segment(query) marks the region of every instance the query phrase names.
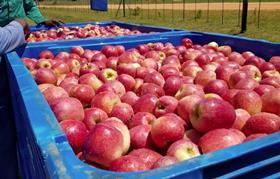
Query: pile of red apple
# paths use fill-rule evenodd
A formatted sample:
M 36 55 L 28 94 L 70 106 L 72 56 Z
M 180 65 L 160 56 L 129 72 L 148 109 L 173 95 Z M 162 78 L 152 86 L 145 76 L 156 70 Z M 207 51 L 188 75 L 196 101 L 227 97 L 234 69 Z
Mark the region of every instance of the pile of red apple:
M 94 167 L 116 171 L 127 171 L 125 172 L 148 170 L 165 166 L 238 144 L 279 131 L 280 125 L 280 56 L 274 56 L 268 62 L 248 51 L 241 53 L 232 51 L 231 46 L 219 46 L 214 42 L 201 46 L 194 44 L 191 39 L 184 38 L 181 45 L 175 47 L 170 43 L 147 43 L 127 50 L 121 45 L 116 46 L 106 45 L 100 50 L 85 50 L 79 46 L 73 47 L 70 52 L 61 52 L 56 55 L 47 50 L 40 52 L 38 59 L 28 58 L 22 58 L 23 63 L 27 66 L 38 85 L 40 90 L 49 104 L 66 135 L 73 150 L 79 159 Z
M 139 34 L 145 34 L 145 32 L 142 32 L 136 29 L 137 30 L 132 30 L 125 28 L 120 28 L 122 27 L 116 25 L 104 26 L 88 24 L 86 26 L 82 27 L 77 26 L 73 27 L 68 27 L 64 26 L 56 29 L 42 30 L 31 32 L 29 36 L 26 39 L 27 42 L 37 42 L 46 41 L 61 40 L 80 39 L 87 38 L 104 37 L 123 36 Z M 153 32 L 148 32 L 151 33 L 155 33 Z

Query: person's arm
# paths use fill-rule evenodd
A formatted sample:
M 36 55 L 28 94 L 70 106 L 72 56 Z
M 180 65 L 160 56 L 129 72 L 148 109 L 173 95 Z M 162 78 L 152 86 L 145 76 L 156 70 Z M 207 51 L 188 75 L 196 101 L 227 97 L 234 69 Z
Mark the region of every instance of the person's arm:
M 35 0 L 23 0 L 23 5 L 26 15 L 37 24 L 41 23 L 45 21 L 47 21 L 47 20 L 41 13 L 39 9 L 34 1 Z
M 4 27 L 0 27 L 0 55 L 5 53 L 11 51 L 17 47 L 25 43 L 24 26 L 25 25 L 23 21 L 15 21 L 17 20 L 13 21 Z
M 27 16 L 28 17 L 33 20 L 36 24 L 40 25 L 44 25 L 48 27 L 56 26 L 60 26 L 63 22 L 62 21 L 58 19 L 54 19 L 48 20 L 42 15 L 39 9 L 34 1 L 35 0 L 24 0 L 24 4 L 23 2 L 25 12 Z

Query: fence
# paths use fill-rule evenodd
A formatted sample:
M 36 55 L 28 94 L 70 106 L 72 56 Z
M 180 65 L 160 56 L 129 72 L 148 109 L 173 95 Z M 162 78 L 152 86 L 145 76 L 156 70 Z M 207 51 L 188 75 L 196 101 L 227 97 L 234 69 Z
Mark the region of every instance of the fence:
M 107 15 L 108 19 L 119 19 L 124 17 L 128 19 L 152 19 L 158 21 L 183 22 L 187 22 L 191 19 L 193 24 L 198 20 L 205 20 L 206 23 L 210 23 L 213 22 L 223 24 L 225 23 L 225 17 L 230 15 L 226 12 L 231 12 L 230 16 L 232 16 L 233 21 L 229 23 L 233 26 L 241 27 L 242 0 L 108 0 L 108 11 L 101 14 L 106 17 Z M 80 11 L 84 13 L 90 12 L 89 0 L 66 0 L 62 1 L 58 0 L 42 0 L 37 2 L 40 8 L 62 9 L 70 9 L 76 11 Z M 255 23 L 257 27 L 260 27 L 261 21 L 262 5 L 261 0 L 254 0 L 250 2 L 249 9 L 252 15 L 253 16 L 249 18 L 254 18 L 253 23 Z

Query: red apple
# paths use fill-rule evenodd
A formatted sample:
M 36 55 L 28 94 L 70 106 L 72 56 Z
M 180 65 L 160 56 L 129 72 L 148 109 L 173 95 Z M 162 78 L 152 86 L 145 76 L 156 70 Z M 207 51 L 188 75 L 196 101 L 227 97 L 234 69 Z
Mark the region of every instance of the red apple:
M 261 98 L 255 91 L 249 90 L 240 90 L 233 98 L 233 106 L 236 108 L 241 108 L 245 110 L 252 115 L 257 113 L 261 112 L 262 106 L 262 102 Z
M 249 78 L 247 74 L 247 73 L 239 71 L 238 71 L 236 72 L 235 72 L 231 74 L 228 82 L 230 87 L 230 88 L 234 88 L 234 87 L 239 81 L 243 79 L 247 79 Z
M 192 110 L 197 103 L 198 105 L 198 102 L 202 100 L 202 97 L 197 95 L 190 95 L 185 97 L 180 100 L 179 99 L 177 110 L 178 115 L 185 121 L 186 121 L 188 125 L 190 122 L 190 115 Z
M 84 148 L 83 152 L 84 156 L 87 161 L 94 162 L 106 167 L 109 167 L 112 162 L 122 156 L 123 152 L 123 143 L 124 145 L 123 137 L 122 133 L 116 128 L 112 126 L 107 125 L 100 123 L 101 124 L 96 124 L 91 130 L 86 139 L 84 144 Z
M 177 99 L 171 96 L 163 96 L 159 98 L 156 104 L 155 110 L 154 113 L 156 117 L 159 117 L 164 115 L 168 113 L 172 113 L 176 110 L 178 103 Z
M 183 84 L 180 89 L 179 89 L 175 95 L 175 99 L 176 98 L 179 100 L 186 96 L 193 95 L 193 94 L 196 95 L 203 97 L 205 96 L 203 95 L 205 95 L 203 90 L 202 87 L 194 84 Z
M 164 85 L 163 89 L 164 89 L 166 95 L 174 96 L 176 93 L 180 88 L 182 84 L 182 79 L 178 76 L 171 76 L 167 78 Z
M 219 66 L 215 71 L 217 79 L 223 80 L 227 82 L 229 81 L 231 74 L 235 72 L 236 70 L 232 68 L 229 67 Z
M 52 59 L 39 59 L 36 64 L 36 68 L 46 68 L 51 69 L 51 68 L 53 64 L 54 63 L 50 60 Z
M 134 78 L 131 76 L 126 74 L 122 74 L 118 76 L 117 79 L 119 81 L 123 84 L 126 90 L 126 91 L 130 91 L 133 90 L 134 87 L 136 82 Z
M 194 143 L 198 145 L 199 140 L 202 136 L 202 133 L 201 133 L 194 129 L 190 129 L 186 131 L 184 135 L 184 139 L 186 139 L 190 140 Z
M 134 106 L 133 104 L 133 109 L 135 113 L 140 112 L 148 112 L 153 113 L 154 110 L 156 106 L 156 104 L 158 100 L 158 99 L 155 95 L 151 94 L 146 94 L 142 96 L 135 102 Z
M 113 108 L 111 113 L 110 114 L 111 117 L 116 117 L 120 119 L 123 123 L 128 124 L 134 113 L 132 108 L 129 104 L 123 103 L 120 103 L 116 104 Z
M 112 57 L 117 57 L 119 54 L 117 48 L 114 46 L 108 45 L 106 45 L 102 47 L 101 52 L 108 58 L 114 56 Z
M 135 127 L 139 125 L 151 125 L 152 121 L 156 120 L 156 118 L 152 113 L 146 112 L 137 112 L 132 118 L 130 122 L 129 123 L 129 128 L 131 128 Z
M 37 64 L 37 60 L 35 59 L 26 58 L 22 58 L 22 61 L 25 65 L 29 71 L 34 70 Z
M 245 139 L 245 136 L 242 136 L 233 131 L 229 129 L 216 129 L 208 132 L 201 137 L 199 141 L 199 145 L 201 149 L 204 154 L 207 153 L 213 152 L 221 149 L 235 145 L 242 143 Z
M 219 51 L 217 52 L 220 52 L 224 54 L 225 57 L 226 55 L 226 57 L 230 55 L 232 51 L 231 47 L 227 45 L 223 46 L 219 46 L 217 50 Z
M 228 87 L 227 83 L 223 80 L 216 79 L 218 80 L 213 80 L 207 83 L 204 87 L 204 92 L 207 93 L 214 93 L 219 95 L 222 96 L 227 92 L 228 88 Z
M 280 79 L 276 77 L 268 77 L 260 81 L 260 84 L 263 84 L 270 85 L 276 88 L 280 88 Z
M 255 56 L 254 53 L 253 53 L 249 51 L 246 51 L 242 53 L 242 55 L 245 59 L 249 59 L 250 57 Z
M 232 127 L 236 117 L 234 109 L 229 103 L 223 100 L 215 98 L 208 98 L 201 100 L 193 109 L 190 117 L 190 121 L 194 129 L 195 129 L 200 132 L 206 132 L 219 128 L 228 128 Z
M 76 120 L 63 120 L 65 121 L 61 121 L 60 124 L 61 127 L 65 133 L 70 145 L 76 154 L 82 151 L 84 143 L 88 133 L 87 129 L 83 122 Z
M 261 72 L 260 71 L 256 66 L 252 65 L 244 65 L 246 66 L 242 66 L 240 70 L 241 71 L 246 73 L 248 77 L 257 81 L 260 81 L 262 78 Z
M 86 108 L 84 111 L 84 118 L 83 122 L 84 122 L 88 130 L 91 130 L 94 126 L 97 122 L 98 123 L 105 121 L 108 117 L 107 113 L 102 110 L 98 108 Z
M 149 135 L 151 130 L 151 126 L 149 125 L 137 125 L 129 130 L 131 138 L 131 145 L 134 149 L 143 148 L 151 148 L 151 138 L 150 140 Z
M 259 138 L 267 136 L 267 134 L 263 133 L 256 133 L 258 134 L 253 134 L 248 136 L 244 141 L 245 142 L 246 142 Z
M 138 157 L 146 167 L 147 169 L 151 169 L 154 164 L 158 159 L 162 157 L 160 154 L 152 150 L 144 148 L 140 149 L 138 149 L 134 150 L 128 154 L 130 155 Z
M 154 163 L 154 164 L 152 168 L 154 169 L 163 167 L 175 164 L 176 163 L 178 163 L 178 161 L 175 157 L 169 156 L 164 156 L 160 158 Z
M 259 69 L 260 69 L 261 73 L 264 73 L 265 71 L 272 70 L 276 70 L 274 65 L 273 64 L 269 62 L 266 62 L 262 64 Z
M 183 46 L 187 47 L 185 48 L 190 48 L 193 44 L 192 40 L 188 38 L 183 38 L 185 39 L 181 39 L 183 40 L 181 41 Z
M 157 147 L 162 148 L 166 148 L 169 143 L 174 142 L 178 140 L 183 138 L 184 132 L 184 124 L 174 116 L 172 115 L 163 115 L 152 122 L 151 135 L 153 141 L 156 145 Z
M 140 90 L 140 96 L 142 96 L 146 94 L 152 94 L 158 97 L 160 97 L 164 95 L 164 91 L 163 88 L 153 83 L 146 83 L 142 84 L 139 90 Z
M 84 51 L 83 47 L 79 46 L 75 46 L 71 48 L 71 53 L 73 53 L 79 55 L 80 57 L 84 54 L 85 50 Z
M 246 110 L 239 108 L 235 110 L 236 118 L 232 127 L 232 128 L 240 130 L 242 129 L 246 122 L 251 116 Z
M 190 140 L 188 139 L 181 139 L 171 144 L 167 151 L 167 155 L 175 157 L 178 161 L 182 161 L 186 160 L 199 156 L 200 154 L 198 146 Z
M 273 90 L 274 89 L 275 89 L 273 86 L 269 85 L 261 85 L 257 86 L 255 89 L 254 87 L 254 91 L 258 93 L 260 97 L 261 96 L 262 96 L 267 93 Z
M 107 59 L 106 66 L 108 68 L 110 68 L 114 70 L 117 70 L 118 59 L 120 58 L 116 57 L 110 57 Z
M 47 68 L 42 68 L 38 69 L 35 75 L 35 80 L 37 84 L 47 83 L 52 84 L 56 84 L 57 80 L 57 78 L 52 70 Z
M 58 121 L 60 122 L 64 120 L 70 120 L 68 119 L 77 120 L 81 120 L 81 122 L 84 118 L 84 114 L 83 107 L 81 103 L 78 99 L 70 97 L 62 97 L 60 98 L 54 99 L 50 104 L 51 108 L 53 111 Z
M 103 82 L 99 80 L 96 76 L 97 75 L 95 75 L 91 73 L 86 73 L 88 74 L 85 74 L 81 76 L 80 75 L 79 82 L 81 84 L 85 84 L 90 85 L 96 92 L 103 84 Z
M 130 155 L 125 155 L 127 156 L 123 156 L 119 158 L 118 158 L 112 162 L 109 169 L 112 171 L 121 172 L 132 172 L 148 170 L 144 163 L 142 161 L 139 157 Z
M 228 60 L 231 61 L 236 62 L 240 65 L 243 65 L 244 64 L 246 60 L 245 59 L 240 53 L 236 52 L 232 52 L 229 56 Z
M 54 86 L 50 86 L 42 92 L 45 98 L 49 104 L 54 100 L 61 97 L 68 97 L 68 94 L 67 93 L 63 88 Z
M 93 97 L 92 101 L 91 102 L 91 107 L 96 107 L 101 109 L 107 113 L 108 114 L 110 114 L 114 106 L 121 102 L 119 96 L 113 92 L 109 91 L 106 91 L 99 93 Z
M 203 71 L 204 70 L 200 67 L 198 66 L 194 66 L 195 65 L 191 66 L 188 66 L 182 69 L 182 71 L 185 76 L 196 77 L 199 73 Z
M 54 54 L 49 50 L 45 50 L 41 52 L 40 51 L 39 58 L 42 59 L 54 59 Z
M 129 91 L 127 92 L 121 97 L 121 101 L 124 103 L 126 103 L 132 106 L 136 103 L 135 102 L 140 98 L 134 93 L 135 92 Z
M 110 68 L 106 68 L 102 70 L 99 75 L 99 79 L 104 82 L 111 81 L 117 79 L 118 75 L 116 71 Z
M 91 101 L 95 94 L 95 92 L 91 86 L 89 85 L 83 84 L 79 84 L 73 88 L 71 94 L 72 92 L 73 96 L 71 96 L 76 98 L 85 106 L 89 105 L 91 102 Z
M 100 69 L 106 68 L 107 58 L 104 54 L 100 53 L 95 53 L 97 54 L 94 54 L 90 60 L 90 62 L 92 62 L 96 64 Z
M 242 129 L 242 130 L 246 136 L 248 136 L 252 134 L 260 133 L 264 133 L 268 134 L 273 133 L 279 131 L 280 123 L 280 117 L 274 114 L 263 112 L 256 114 L 251 116 L 247 121 Z
M 164 78 L 163 77 L 159 72 L 155 71 L 151 73 L 149 73 L 145 76 L 144 81 L 148 83 L 153 83 L 160 86 L 161 87 L 163 87 L 165 82 Z
M 274 89 L 265 94 L 261 97 L 262 103 L 262 112 L 266 112 L 273 113 L 277 115 L 280 115 L 280 89 Z

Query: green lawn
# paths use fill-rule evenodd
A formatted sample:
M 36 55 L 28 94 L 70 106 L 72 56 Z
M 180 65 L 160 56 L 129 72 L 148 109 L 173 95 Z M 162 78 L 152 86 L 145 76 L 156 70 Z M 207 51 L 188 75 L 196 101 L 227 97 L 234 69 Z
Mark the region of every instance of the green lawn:
M 221 11 L 209 11 L 209 22 L 205 21 L 207 20 L 206 11 L 197 11 L 196 18 L 195 20 L 194 16 L 194 11 L 187 11 L 185 20 L 182 19 L 182 11 L 174 11 L 173 18 L 171 11 L 164 11 L 165 16 L 163 16 L 163 11 L 142 11 L 136 12 L 137 16 L 133 15 L 134 11 L 130 15 L 129 17 L 122 17 L 121 12 L 117 18 L 115 18 L 116 11 L 113 10 L 106 13 L 102 12 L 95 12 L 88 10 L 72 10 L 71 14 L 69 10 L 57 9 L 41 9 L 42 13 L 48 18 L 59 18 L 66 22 L 86 22 L 93 21 L 116 20 L 137 23 L 142 24 L 155 25 L 176 28 L 185 29 L 195 31 L 214 32 L 228 34 L 235 34 L 239 33 L 240 29 L 238 25 L 237 11 L 224 11 L 224 22 L 222 25 Z M 239 35 L 255 38 L 263 39 L 275 42 L 280 42 L 280 23 L 278 23 L 280 18 L 280 11 L 262 11 L 260 17 L 260 26 L 258 29 L 257 20 L 258 15 L 256 11 L 249 11 L 247 32 Z
M 42 1 L 39 1 L 40 4 L 57 5 L 84 5 L 88 4 L 89 0 L 75 0 L 77 1 L 69 0 L 46 0 Z M 183 2 L 183 0 L 125 0 L 125 2 L 129 4 L 130 3 L 172 3 L 172 2 L 173 1 L 173 3 L 181 3 Z M 208 2 L 208 0 L 185 0 L 186 3 L 201 2 Z M 108 4 L 115 4 L 120 2 L 120 0 L 108 0 Z M 262 3 L 263 2 L 279 2 L 279 0 L 261 0 Z M 224 0 L 224 2 L 239 2 L 239 0 Z M 209 2 L 222 2 L 222 0 L 209 0 Z M 259 2 L 260 0 L 250 0 L 250 2 Z

